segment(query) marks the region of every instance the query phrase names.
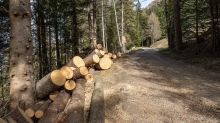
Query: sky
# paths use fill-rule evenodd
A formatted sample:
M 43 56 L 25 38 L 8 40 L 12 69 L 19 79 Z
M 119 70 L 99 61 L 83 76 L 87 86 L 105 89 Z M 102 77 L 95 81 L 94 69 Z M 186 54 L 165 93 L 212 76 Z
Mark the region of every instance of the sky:
M 146 7 L 153 1 L 155 0 L 140 0 L 141 4 L 141 8 L 145 8 Z

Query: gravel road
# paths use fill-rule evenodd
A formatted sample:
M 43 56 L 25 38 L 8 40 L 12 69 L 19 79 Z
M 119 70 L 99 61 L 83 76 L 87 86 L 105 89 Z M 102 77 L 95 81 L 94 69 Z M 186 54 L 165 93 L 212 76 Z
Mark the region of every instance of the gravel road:
M 186 64 L 186 63 L 168 58 L 160 54 L 158 49 L 144 48 L 126 54 L 114 61 L 113 65 L 109 70 L 99 71 L 96 74 L 102 75 L 104 88 L 105 112 L 105 123 L 220 123 L 220 73 L 211 72 L 205 69 Z

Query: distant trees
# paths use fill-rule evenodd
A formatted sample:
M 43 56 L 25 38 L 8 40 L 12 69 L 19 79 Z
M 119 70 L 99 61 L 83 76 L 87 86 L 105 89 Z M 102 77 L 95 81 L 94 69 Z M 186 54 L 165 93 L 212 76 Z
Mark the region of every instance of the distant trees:
M 148 30 L 150 33 L 151 39 L 153 42 L 151 43 L 155 43 L 155 40 L 159 40 L 157 39 L 161 38 L 161 34 L 162 34 L 160 26 L 160 23 L 156 15 L 152 12 L 149 17 L 148 22 L 148 27 L 149 25 L 148 29 L 150 30 Z

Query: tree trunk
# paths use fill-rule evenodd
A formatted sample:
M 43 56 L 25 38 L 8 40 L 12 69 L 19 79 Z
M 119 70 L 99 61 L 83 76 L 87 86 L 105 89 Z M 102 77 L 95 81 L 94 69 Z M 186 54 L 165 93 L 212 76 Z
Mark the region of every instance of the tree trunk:
M 36 111 L 43 105 L 44 101 L 41 101 L 37 103 L 32 106 L 26 110 L 25 111 L 25 112 L 27 115 L 28 116 L 31 118 L 33 118 L 35 114 L 35 110 Z
M 58 36 L 58 25 L 57 20 L 58 16 L 57 18 L 57 13 L 55 13 L 54 24 L 55 37 L 56 47 L 56 56 L 57 64 L 57 68 L 60 68 L 61 67 L 61 63 L 60 54 L 59 42 L 58 39 L 59 41 Z
M 196 40 L 197 46 L 199 44 L 198 33 L 198 16 L 199 18 L 198 11 L 198 0 L 196 0 L 196 11 L 195 9 L 196 13 Z
M 67 66 L 77 68 L 78 67 L 85 66 L 85 64 L 82 58 L 78 56 L 76 56 L 72 58 L 66 65 Z
M 111 0 L 113 1 L 114 10 L 115 16 L 116 24 L 118 35 L 118 39 L 121 52 L 122 52 L 123 48 L 122 47 L 122 43 L 120 39 L 122 39 L 120 37 L 118 23 L 117 18 L 117 14 L 115 4 L 115 0 Z
M 46 41 L 45 28 L 45 24 L 44 19 L 45 21 L 44 11 L 44 7 L 41 5 L 40 9 L 41 8 L 40 12 L 41 10 L 41 17 L 40 15 L 41 19 L 41 33 L 42 47 L 42 61 L 43 65 L 42 63 L 43 71 L 43 76 L 47 75 L 49 73 L 48 69 L 49 71 L 48 63 L 47 50 L 47 46 L 46 48 L 47 44 Z
M 11 110 L 17 107 L 17 106 L 21 106 L 23 110 L 27 108 L 35 102 L 34 91 L 35 86 L 34 79 L 33 67 L 32 63 L 33 59 L 33 46 L 31 36 L 31 15 L 30 4 L 30 0 L 18 0 L 16 1 L 10 0 L 9 5 L 10 27 L 10 60 L 10 68 L 9 72 L 10 76 L 10 108 Z M 32 62 L 27 62 L 30 61 Z
M 70 94 L 64 90 L 62 90 L 58 95 L 56 99 L 53 102 L 48 108 L 43 116 L 39 121 L 38 123 L 54 123 L 58 114 L 63 111 L 70 97 Z
M 94 49 L 97 44 L 97 30 L 96 17 L 96 0 L 93 0 L 93 47 L 92 45 L 93 49 Z
M 176 45 L 176 49 L 179 53 L 181 51 L 182 47 L 182 33 L 181 29 L 180 16 L 180 9 L 179 2 L 178 0 L 174 0 L 173 2 L 174 8 L 174 17 L 175 31 L 175 35 Z
M 78 54 L 79 52 L 78 45 L 79 47 L 79 40 L 78 27 L 77 29 L 78 25 L 77 20 L 77 15 L 76 17 L 77 13 L 77 6 L 76 1 L 73 1 L 73 10 L 72 14 L 73 12 L 72 16 L 72 20 L 73 26 L 72 24 L 73 28 L 73 39 L 74 43 L 73 41 L 74 47 L 74 54 Z
M 106 47 L 105 42 L 105 31 L 104 18 L 104 7 L 103 0 L 102 1 L 102 35 L 103 47 Z
M 67 114 L 63 122 L 64 123 L 83 123 L 84 121 L 84 110 L 85 94 L 85 79 L 77 79 L 76 84 L 76 88 L 72 91 L 72 95 L 70 104 L 67 107 L 67 112 L 66 112 Z
M 214 54 L 216 51 L 216 40 L 215 35 L 216 37 L 215 28 L 214 15 L 213 9 L 212 0 L 209 0 L 209 5 L 211 18 L 211 22 L 212 36 L 212 50 Z

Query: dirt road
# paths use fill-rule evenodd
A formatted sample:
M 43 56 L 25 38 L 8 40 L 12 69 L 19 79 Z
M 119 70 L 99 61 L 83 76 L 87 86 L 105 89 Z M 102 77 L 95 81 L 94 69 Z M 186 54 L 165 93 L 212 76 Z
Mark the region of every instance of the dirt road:
M 103 77 L 105 105 L 105 122 L 108 123 L 220 123 L 220 73 L 210 72 L 200 68 L 188 65 L 183 62 L 164 57 L 165 56 L 160 55 L 157 49 L 143 48 L 128 54 L 124 54 L 122 58 L 117 59 L 109 70 L 98 72 Z

